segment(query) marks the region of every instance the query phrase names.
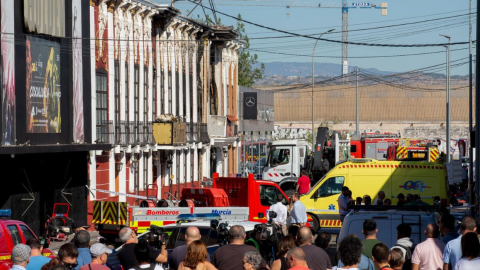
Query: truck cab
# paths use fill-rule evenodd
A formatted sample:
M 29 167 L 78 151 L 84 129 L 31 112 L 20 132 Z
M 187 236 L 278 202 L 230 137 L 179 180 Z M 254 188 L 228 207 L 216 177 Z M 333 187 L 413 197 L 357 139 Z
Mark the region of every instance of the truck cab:
M 8 269 L 12 266 L 11 257 L 11 253 L 14 246 L 21 243 L 24 244 L 31 238 L 37 238 L 33 231 L 22 221 L 14 220 L 9 219 L 11 213 L 11 209 L 1 209 L 0 212 L 0 270 Z M 48 249 L 48 239 L 44 246 L 43 255 L 47 257 L 51 257 L 55 255 L 52 251 Z
M 307 157 L 309 156 L 310 152 L 307 141 L 303 139 L 297 139 L 295 140 L 280 140 L 272 142 L 265 167 L 263 168 L 262 179 L 276 182 L 280 187 L 283 190 L 289 195 L 295 190 L 295 184 L 299 176 L 302 169 L 306 169 L 308 160 Z

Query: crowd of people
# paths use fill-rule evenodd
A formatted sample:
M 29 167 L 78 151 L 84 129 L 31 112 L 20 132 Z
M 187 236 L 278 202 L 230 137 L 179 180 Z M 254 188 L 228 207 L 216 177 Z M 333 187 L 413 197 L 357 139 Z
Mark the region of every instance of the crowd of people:
M 358 197 L 354 198 L 351 190 L 347 186 L 343 186 L 339 197 L 338 198 L 338 206 L 340 218 L 342 223 L 347 214 L 353 211 L 347 208 L 350 206 L 356 205 L 375 206 L 391 206 L 392 204 L 391 199 L 386 198 L 385 191 L 379 191 L 376 199 L 372 202 L 371 196 L 367 194 L 362 197 Z M 397 196 L 398 201 L 396 206 L 425 206 L 429 204 L 422 201 L 421 197 L 417 194 L 407 194 L 407 196 L 400 192 Z M 440 202 L 440 196 L 434 196 L 434 202 Z
M 153 249 L 146 241 L 138 241 L 136 233 L 127 227 L 120 229 L 119 237 L 125 244 L 117 255 L 123 270 L 163 270 L 163 265 L 168 262 L 169 270 L 256 270 L 260 269 L 283 270 L 309 270 L 344 269 L 391 270 L 410 269 L 415 270 L 440 269 L 467 270 L 480 269 L 480 246 L 477 231 L 480 221 L 468 216 L 463 219 L 460 228 L 460 235 L 454 232 L 455 217 L 445 212 L 440 219 L 439 225 L 431 223 L 425 227 L 424 232 L 426 240 L 415 245 L 411 239 L 412 229 L 409 225 L 403 223 L 397 226 L 397 242 L 390 248 L 376 237 L 380 230 L 389 228 L 378 228 L 374 219 L 368 219 L 363 222 L 363 237 L 353 234 L 347 236 L 339 242 L 336 252 L 329 248 L 331 236 L 328 232 L 322 231 L 315 236 L 310 228 L 300 225 L 294 235 L 290 229 L 288 234 L 282 237 L 278 244 L 278 251 L 272 264 L 268 266 L 258 247 L 246 244 L 247 236 L 244 226 L 236 225 L 231 227 L 228 232 L 229 243 L 218 248 L 211 258 L 208 254 L 206 244 L 202 241 L 199 229 L 193 226 L 188 228 L 185 233 L 185 245 L 178 246 L 168 255 L 164 244 L 160 250 Z M 42 256 L 42 247 L 36 238 L 29 239 L 26 244 L 18 244 L 13 248 L 11 258 L 14 270 L 109 270 L 106 264 L 108 255 L 113 251 L 100 243 L 90 245 L 90 234 L 84 230 L 78 230 L 72 242 L 61 245 L 57 257 L 52 259 Z

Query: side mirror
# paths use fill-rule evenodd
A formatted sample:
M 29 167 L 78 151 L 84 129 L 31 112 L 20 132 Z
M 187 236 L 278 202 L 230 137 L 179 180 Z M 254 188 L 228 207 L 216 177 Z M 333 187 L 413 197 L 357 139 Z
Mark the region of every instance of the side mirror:
M 44 249 L 49 248 L 49 242 L 47 238 L 41 237 L 39 240 L 41 245 L 42 245 Z
M 314 198 L 316 199 L 320 197 L 319 195 L 320 191 L 320 189 L 319 189 L 315 191 L 313 197 Z

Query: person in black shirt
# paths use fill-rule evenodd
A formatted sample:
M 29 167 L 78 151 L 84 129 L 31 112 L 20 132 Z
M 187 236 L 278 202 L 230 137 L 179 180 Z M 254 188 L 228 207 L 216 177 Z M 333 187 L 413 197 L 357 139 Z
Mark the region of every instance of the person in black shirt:
M 336 253 L 337 252 L 329 250 L 329 246 L 331 239 L 331 234 L 325 231 L 321 231 L 317 236 L 315 240 L 315 245 L 323 249 L 328 255 L 330 259 L 332 266 L 337 266 Z
M 249 251 L 258 252 L 254 247 L 244 244 L 245 242 L 246 235 L 244 227 L 239 225 L 235 225 L 230 228 L 229 233 L 229 241 L 230 243 L 217 249 L 213 255 L 212 262 L 217 269 L 228 270 L 243 270 L 243 261 L 245 253 Z M 263 269 L 267 266 L 263 258 L 259 269 Z
M 137 246 L 138 240 L 136 234 L 133 230 L 127 227 L 123 227 L 119 233 L 119 237 L 124 244 L 123 248 L 118 252 L 117 256 L 124 270 L 127 270 L 137 265 L 137 262 L 135 258 L 134 251 L 136 244 Z M 151 261 L 159 263 L 166 263 L 168 258 L 168 254 L 166 249 L 163 244 L 160 252 L 154 249 L 148 245 L 149 252 Z
M 301 226 L 299 230 L 297 236 L 297 240 L 299 247 L 303 250 L 305 254 L 305 258 L 308 265 L 308 268 L 316 270 L 321 270 L 332 269 L 331 262 L 329 256 L 322 248 L 312 245 L 313 237 L 311 229 L 305 226 Z
M 406 203 L 408 202 L 405 199 L 405 197 L 403 193 L 399 193 L 397 197 L 398 200 L 397 205 L 398 206 L 402 206 Z

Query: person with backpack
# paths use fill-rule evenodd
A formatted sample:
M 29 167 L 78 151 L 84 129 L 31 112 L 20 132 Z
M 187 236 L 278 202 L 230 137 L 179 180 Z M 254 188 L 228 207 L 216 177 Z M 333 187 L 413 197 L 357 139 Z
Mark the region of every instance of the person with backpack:
M 427 225 L 425 232 L 427 239 L 423 242 L 417 245 L 412 256 L 412 270 L 422 270 L 439 269 L 443 269 L 443 262 L 442 255 L 445 249 L 445 244 L 438 238 L 439 234 L 439 226 L 435 223 L 431 223 Z
M 412 254 L 414 250 L 414 244 L 412 240 L 410 239 L 412 230 L 410 226 L 410 225 L 402 223 L 397 226 L 397 242 L 390 250 L 394 249 L 392 248 L 397 248 L 401 250 L 403 254 L 403 258 L 405 261 L 403 265 L 403 269 L 407 269 L 410 270 L 411 268 L 411 262 Z

